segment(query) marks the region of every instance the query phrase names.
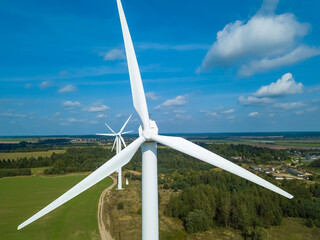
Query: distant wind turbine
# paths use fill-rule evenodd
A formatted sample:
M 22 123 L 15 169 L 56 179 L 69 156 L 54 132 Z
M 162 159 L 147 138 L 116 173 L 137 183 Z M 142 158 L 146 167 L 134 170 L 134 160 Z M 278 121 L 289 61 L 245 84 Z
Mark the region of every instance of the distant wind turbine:
M 120 0 L 117 0 L 118 7 L 125 46 L 133 100 L 133 104 L 142 122 L 139 128 L 139 137 L 123 150 L 64 194 L 17 227 L 22 228 L 63 204 L 100 181 L 122 166 L 128 163 L 141 145 L 142 157 L 142 240 L 159 240 L 158 203 L 157 160 L 157 142 L 170 147 L 188 155 L 223 169 L 268 189 L 290 199 L 294 197 L 293 196 L 276 186 L 258 176 L 243 168 L 195 144 L 180 137 L 174 137 L 158 135 L 158 129 L 156 123 L 150 119 L 147 106 L 144 90 L 136 57 L 128 27 Z
M 115 133 L 112 128 L 108 126 L 106 122 L 105 124 L 109 129 L 112 133 L 111 134 L 101 133 L 96 134 L 96 135 L 109 136 L 115 136 L 115 138 L 111 151 L 113 151 L 113 150 L 116 145 L 116 154 L 118 154 L 121 150 L 122 146 L 122 142 L 125 148 L 126 146 L 125 142 L 122 136 L 124 134 L 131 133 L 132 131 L 123 132 L 123 131 L 130 119 L 132 115 L 129 116 L 129 117 L 122 127 L 118 133 Z M 121 190 L 122 188 L 122 170 L 121 166 L 118 170 L 118 190 Z

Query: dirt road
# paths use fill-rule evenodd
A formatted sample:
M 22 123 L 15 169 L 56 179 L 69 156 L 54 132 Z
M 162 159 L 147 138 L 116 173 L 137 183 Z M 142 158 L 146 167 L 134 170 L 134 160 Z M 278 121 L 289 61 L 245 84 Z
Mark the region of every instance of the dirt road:
M 107 194 L 116 184 L 117 183 L 115 178 L 111 176 L 110 177 L 112 178 L 113 182 L 113 184 L 104 190 L 101 195 L 99 200 L 98 209 L 98 214 L 97 214 L 99 230 L 101 238 L 101 240 L 114 240 L 111 235 L 106 229 L 105 225 L 103 221 L 103 209 L 105 198 Z

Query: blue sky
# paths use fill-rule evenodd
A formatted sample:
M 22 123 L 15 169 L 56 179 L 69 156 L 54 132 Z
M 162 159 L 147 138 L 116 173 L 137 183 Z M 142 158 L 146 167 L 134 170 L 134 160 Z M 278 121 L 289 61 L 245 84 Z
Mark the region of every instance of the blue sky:
M 237 1 L 232 0 L 218 1 L 167 1 L 123 0 L 122 2 L 137 54 L 151 118 L 156 120 L 160 133 L 204 132 L 293 131 L 320 131 L 320 81 L 319 76 L 320 50 L 319 1 L 273 0 L 257 1 L 253 0 Z M 0 54 L 0 135 L 43 135 L 90 134 L 107 131 L 104 121 L 117 131 L 130 115 L 134 114 L 126 129 L 137 131 L 140 121 L 133 107 L 120 23 L 115 0 L 72 1 L 2 0 L 0 4 Z

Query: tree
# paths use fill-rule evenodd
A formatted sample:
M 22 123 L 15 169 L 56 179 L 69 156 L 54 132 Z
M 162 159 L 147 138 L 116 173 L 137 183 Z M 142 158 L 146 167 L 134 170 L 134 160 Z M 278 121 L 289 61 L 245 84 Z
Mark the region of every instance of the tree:
M 204 212 L 201 210 L 197 209 L 192 212 L 190 212 L 187 216 L 185 226 L 187 232 L 190 233 L 194 233 L 208 230 L 209 226 L 208 222 L 208 218 Z

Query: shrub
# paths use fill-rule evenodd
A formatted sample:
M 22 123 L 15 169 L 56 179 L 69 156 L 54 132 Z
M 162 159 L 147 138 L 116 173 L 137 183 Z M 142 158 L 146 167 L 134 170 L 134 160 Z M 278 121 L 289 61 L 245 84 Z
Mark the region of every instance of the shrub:
M 142 209 L 140 207 L 137 212 L 137 214 L 141 214 L 140 215 L 142 214 Z
M 119 202 L 117 206 L 117 209 L 120 210 L 124 209 L 124 203 L 123 202 Z
M 313 228 L 314 227 L 314 223 L 312 219 L 310 218 L 308 218 L 305 224 L 308 228 Z

